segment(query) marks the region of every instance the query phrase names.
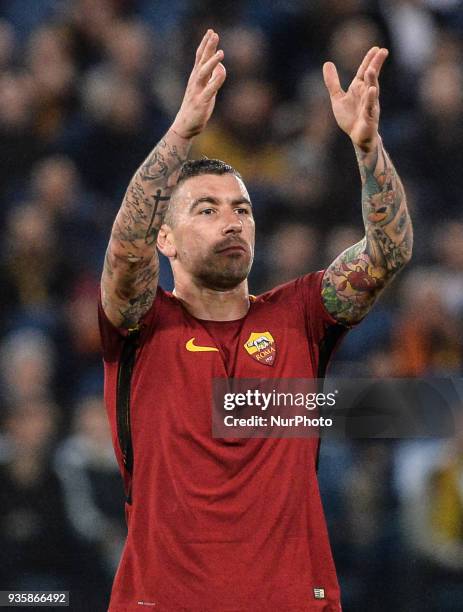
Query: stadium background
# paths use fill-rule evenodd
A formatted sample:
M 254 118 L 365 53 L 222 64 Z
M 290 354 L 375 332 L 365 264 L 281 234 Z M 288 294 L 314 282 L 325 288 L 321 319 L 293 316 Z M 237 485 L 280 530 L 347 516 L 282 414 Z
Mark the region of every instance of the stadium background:
M 325 267 L 340 251 L 362 237 L 360 182 L 351 145 L 335 124 L 321 78 L 322 61 L 334 59 L 346 85 L 367 48 L 377 43 L 392 50 L 383 72 L 381 133 L 405 183 L 416 229 L 414 259 L 359 328 L 351 333 L 337 357 L 335 368 L 348 376 L 462 376 L 463 254 L 463 61 L 463 5 L 457 0 L 268 0 L 203 1 L 169 0 L 0 0 L 0 218 L 2 222 L 0 328 L 0 589 L 71 589 L 74 610 L 103 611 L 123 541 L 122 493 L 102 405 L 102 372 L 96 314 L 99 275 L 111 225 L 133 171 L 168 127 L 178 107 L 197 43 L 208 26 L 220 32 L 228 75 L 209 128 L 196 142 L 194 153 L 223 158 L 242 172 L 255 205 L 258 234 L 251 289 L 256 293 L 305 272 Z M 450 611 L 463 609 L 463 435 L 452 440 L 324 442 L 321 463 L 321 485 L 346 611 Z M 171 289 L 171 276 L 164 261 L 161 283 Z

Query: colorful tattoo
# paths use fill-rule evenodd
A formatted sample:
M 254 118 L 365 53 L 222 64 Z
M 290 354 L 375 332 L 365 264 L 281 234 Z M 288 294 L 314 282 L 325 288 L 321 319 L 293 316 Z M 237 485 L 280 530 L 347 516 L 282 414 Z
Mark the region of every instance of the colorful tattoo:
M 356 153 L 362 181 L 362 207 L 366 234 L 364 239 L 341 254 L 329 267 L 325 273 L 322 286 L 322 297 L 326 308 L 336 319 L 347 325 L 355 323 L 366 314 L 379 294 L 391 279 L 409 260 L 411 256 L 413 238 L 411 221 L 407 209 L 403 185 L 381 143 L 375 152 L 365 153 L 356 148 Z

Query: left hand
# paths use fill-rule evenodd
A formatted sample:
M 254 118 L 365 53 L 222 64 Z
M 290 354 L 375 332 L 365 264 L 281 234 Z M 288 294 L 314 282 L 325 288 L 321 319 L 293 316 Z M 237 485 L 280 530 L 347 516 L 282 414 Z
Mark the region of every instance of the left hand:
M 323 67 L 324 80 L 330 96 L 334 116 L 339 126 L 351 139 L 354 145 L 358 146 L 363 152 L 370 152 L 377 146 L 378 138 L 378 127 L 380 111 L 379 100 L 379 75 L 383 64 L 388 54 L 388 50 L 384 48 L 372 47 L 365 56 L 359 68 L 355 77 L 346 92 L 342 89 L 336 67 L 332 62 L 325 63 Z

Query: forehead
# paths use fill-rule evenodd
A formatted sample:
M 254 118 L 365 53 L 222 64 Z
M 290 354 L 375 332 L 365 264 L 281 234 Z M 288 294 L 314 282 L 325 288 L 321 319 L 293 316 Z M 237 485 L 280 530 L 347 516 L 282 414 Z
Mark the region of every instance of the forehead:
M 179 197 L 188 201 L 205 196 L 212 196 L 218 199 L 235 199 L 239 197 L 243 197 L 250 198 L 243 181 L 235 175 L 231 174 L 216 175 L 212 174 L 205 174 L 186 179 L 179 187 L 178 196 Z

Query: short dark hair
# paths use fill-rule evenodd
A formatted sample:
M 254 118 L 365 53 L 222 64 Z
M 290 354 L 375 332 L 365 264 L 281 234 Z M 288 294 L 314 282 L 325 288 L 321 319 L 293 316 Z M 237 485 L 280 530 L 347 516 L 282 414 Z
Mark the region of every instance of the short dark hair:
M 241 179 L 242 178 L 239 172 L 230 165 L 218 159 L 210 159 L 206 157 L 196 160 L 188 160 L 182 164 L 177 183 L 177 185 L 185 180 L 199 175 L 210 174 L 218 175 L 231 174 Z
M 242 180 L 240 173 L 230 165 L 220 160 L 205 157 L 195 160 L 187 160 L 182 164 L 178 178 L 172 193 L 172 195 L 179 185 L 186 180 L 195 176 L 211 174 L 217 175 L 231 174 Z M 175 216 L 172 198 L 170 204 L 164 219 L 165 223 L 173 228 L 175 221 Z

